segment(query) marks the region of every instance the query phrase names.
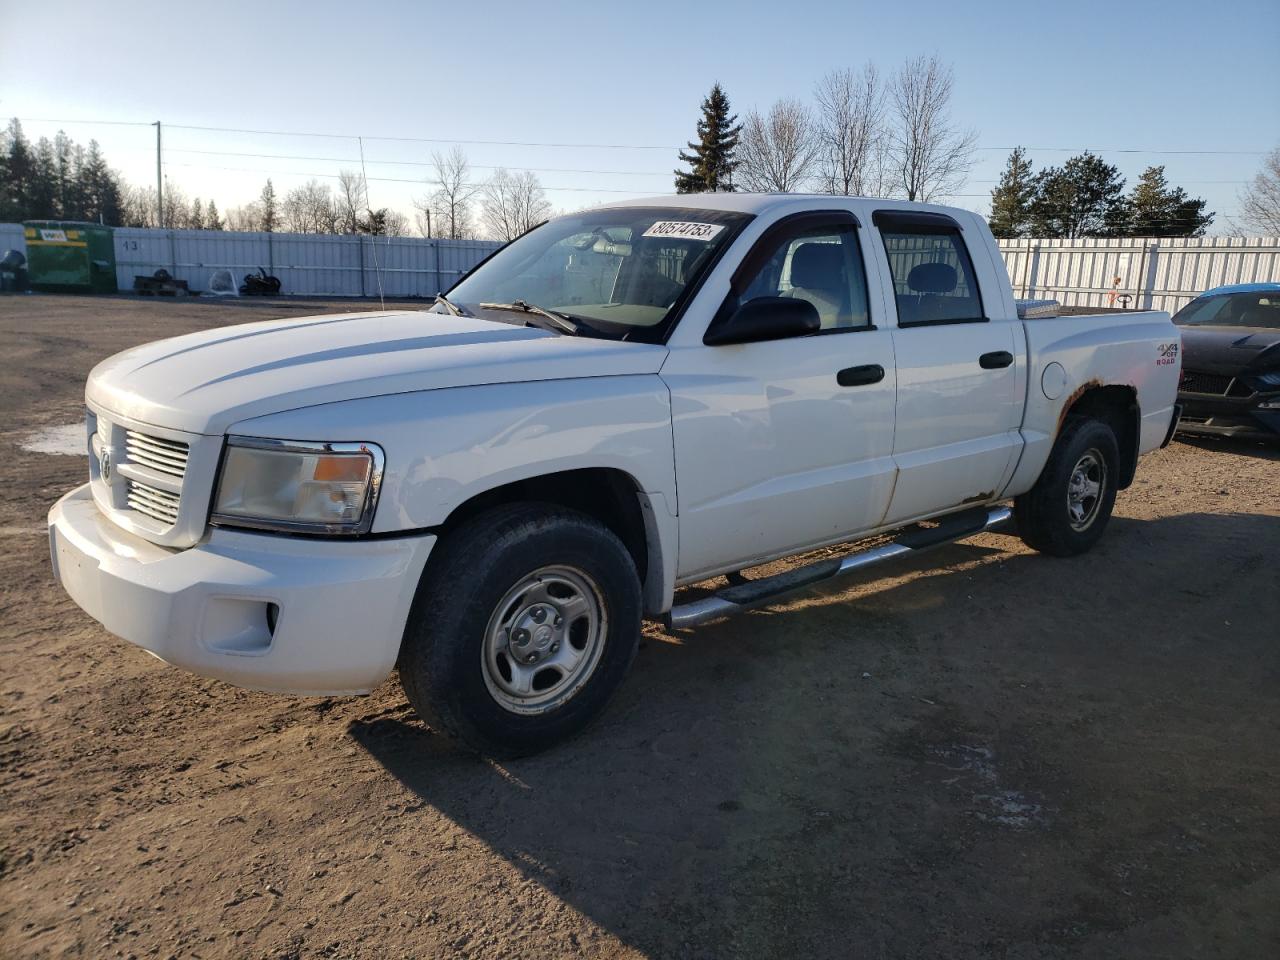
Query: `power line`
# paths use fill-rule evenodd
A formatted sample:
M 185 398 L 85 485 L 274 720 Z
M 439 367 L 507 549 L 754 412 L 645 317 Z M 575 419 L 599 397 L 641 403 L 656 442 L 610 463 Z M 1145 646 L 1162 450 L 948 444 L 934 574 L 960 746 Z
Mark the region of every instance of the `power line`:
M 216 132 L 221 132 L 268 136 L 303 137 L 314 137 L 336 139 L 360 139 L 391 142 L 512 146 L 586 149 L 616 149 L 661 150 L 681 149 L 667 146 L 627 144 L 563 143 L 477 139 L 437 138 L 397 136 L 369 136 L 349 134 L 334 134 L 314 132 L 296 132 L 272 130 L 262 130 L 176 124 L 169 124 L 172 128 Z
M 338 134 L 308 131 L 290 131 L 210 126 L 170 123 L 164 124 L 168 128 L 264 136 L 303 137 L 355 140 L 359 139 L 392 142 L 538 147 L 573 149 L 601 149 L 674 150 L 684 149 L 684 145 L 620 144 L 522 141 L 483 139 L 435 138 L 400 136 L 376 136 L 353 134 Z M 1261 156 L 1267 154 L 1267 150 L 1221 150 L 1187 149 L 1068 147 L 1024 146 L 1027 151 L 1078 153 L 1086 150 L 1095 153 L 1181 155 L 1224 155 Z M 152 122 L 37 118 L 17 118 L 23 122 L 149 126 Z M 1014 146 L 978 146 L 977 151 L 1012 151 Z
M 273 170 L 261 168 L 231 167 L 207 164 L 191 163 L 180 163 L 165 161 L 166 166 L 205 169 L 214 169 L 235 172 L 258 173 L 273 175 L 325 178 L 337 179 L 340 175 L 331 173 Z M 568 187 L 542 185 L 542 189 L 549 191 L 583 192 L 590 193 L 616 193 L 637 196 L 643 195 L 650 191 L 602 188 Z M 369 182 L 403 183 L 422 186 L 426 183 L 421 179 L 384 177 L 366 177 Z
M 168 148 L 165 153 L 173 153 L 254 158 L 263 159 L 280 159 L 343 163 L 355 163 L 359 161 L 348 158 L 284 154 L 270 154 L 234 151 L 201 150 L 186 148 Z M 518 168 L 539 172 L 639 176 L 653 176 L 670 177 L 668 172 L 567 168 L 520 167 Z M 434 167 L 436 163 L 429 161 L 395 160 L 383 160 L 367 159 L 368 164 L 396 165 L 420 167 Z M 478 169 L 502 170 L 500 165 L 475 164 L 468 162 L 468 166 Z
M 57 119 L 22 117 L 16 119 L 24 123 L 46 123 L 92 125 L 146 126 L 152 126 L 154 122 L 105 120 L 95 119 L 91 120 L 73 119 Z
M 1116 148 L 1104 148 L 1092 147 L 1076 148 L 1054 147 L 1028 147 L 1020 147 L 1027 151 L 1077 153 L 1081 152 L 1121 154 L 1199 155 L 1244 155 L 1261 156 L 1269 152 L 1264 150 L 1207 150 Z M 1011 151 L 1019 147 L 997 146 L 980 146 L 973 149 L 980 151 Z

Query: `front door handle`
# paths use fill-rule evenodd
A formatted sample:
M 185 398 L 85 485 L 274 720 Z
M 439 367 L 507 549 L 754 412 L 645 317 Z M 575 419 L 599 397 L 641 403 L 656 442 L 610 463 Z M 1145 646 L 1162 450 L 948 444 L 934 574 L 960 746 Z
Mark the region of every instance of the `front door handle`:
M 878 383 L 884 379 L 885 370 L 880 364 L 869 364 L 841 369 L 837 374 L 837 381 L 840 386 L 848 387 Z
M 979 360 L 980 366 L 984 369 L 998 369 L 1010 366 L 1014 360 L 1013 354 L 1008 351 L 996 351 L 986 353 L 980 356 Z

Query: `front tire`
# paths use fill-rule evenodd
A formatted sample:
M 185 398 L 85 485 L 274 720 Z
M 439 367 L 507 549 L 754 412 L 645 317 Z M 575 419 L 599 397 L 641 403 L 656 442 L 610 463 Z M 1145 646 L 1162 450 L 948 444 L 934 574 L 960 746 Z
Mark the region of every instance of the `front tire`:
M 1117 489 L 1119 450 L 1114 432 L 1106 423 L 1093 419 L 1074 417 L 1068 419 L 1035 486 L 1027 493 L 1014 499 L 1014 515 L 1019 535 L 1027 545 L 1040 552 L 1061 557 L 1078 555 L 1090 549 L 1102 535 L 1112 513 Z
M 411 704 L 427 723 L 489 756 L 512 757 L 537 753 L 580 731 L 601 712 L 620 685 L 636 653 L 640 633 L 641 592 L 634 562 L 622 542 L 609 529 L 585 514 L 547 504 L 518 504 L 487 511 L 449 533 L 432 558 L 410 613 L 400 656 L 400 681 Z

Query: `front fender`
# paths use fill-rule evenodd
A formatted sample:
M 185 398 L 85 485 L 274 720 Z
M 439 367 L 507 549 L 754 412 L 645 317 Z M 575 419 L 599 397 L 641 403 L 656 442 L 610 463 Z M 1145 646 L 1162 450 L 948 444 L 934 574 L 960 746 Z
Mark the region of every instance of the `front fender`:
M 473 386 L 397 394 L 324 404 L 243 421 L 230 428 L 231 433 L 280 439 L 376 442 L 387 454 L 382 487 L 371 533 L 386 535 L 441 526 L 457 507 L 479 494 L 518 481 L 576 469 L 612 468 L 633 478 L 644 505 L 651 557 L 661 558 L 661 583 L 650 581 L 670 603 L 676 553 L 676 493 L 669 389 L 656 375 L 645 374 Z M 661 601 L 647 597 L 647 607 Z

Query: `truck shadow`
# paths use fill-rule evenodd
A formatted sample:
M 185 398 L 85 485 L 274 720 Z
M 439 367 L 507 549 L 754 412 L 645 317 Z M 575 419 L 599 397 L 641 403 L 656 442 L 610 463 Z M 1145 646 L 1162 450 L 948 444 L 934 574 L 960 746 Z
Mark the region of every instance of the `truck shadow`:
M 1280 435 L 1271 440 L 1189 435 L 1180 433 L 1174 436 L 1176 442 L 1208 451 L 1235 454 L 1280 462 Z
M 789 604 L 672 636 L 650 625 L 635 670 L 606 716 L 582 737 L 542 756 L 499 765 L 465 756 L 416 721 L 385 718 L 348 727 L 353 739 L 406 787 L 533 881 L 633 949 L 659 957 L 982 956 L 1054 945 L 1097 955 L 1143 956 L 1143 940 L 1126 941 L 1122 931 L 1158 917 L 1187 915 L 1216 884 L 1226 897 L 1264 872 L 1264 861 L 1248 852 L 1264 835 L 1280 779 L 1240 754 L 1280 748 L 1264 707 L 1280 675 L 1273 625 L 1280 620 L 1280 516 L 1188 514 L 1154 521 L 1118 518 L 1094 553 L 1067 561 L 1005 551 L 997 534 L 884 569 L 885 580 L 833 587 Z M 1189 870 L 1166 865 L 1152 835 L 1202 815 L 1238 824 Z M 1161 882 L 1137 883 L 1115 863 L 1146 863 Z

